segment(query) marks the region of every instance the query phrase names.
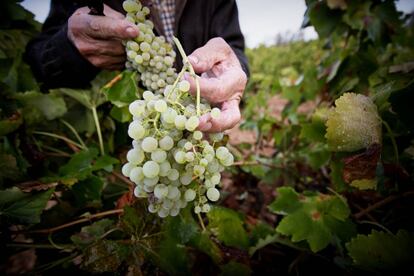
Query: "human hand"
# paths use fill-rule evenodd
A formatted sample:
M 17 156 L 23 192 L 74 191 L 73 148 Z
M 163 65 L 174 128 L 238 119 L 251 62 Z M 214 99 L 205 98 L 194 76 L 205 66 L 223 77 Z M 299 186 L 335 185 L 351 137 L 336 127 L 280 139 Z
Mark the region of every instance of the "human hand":
M 95 66 L 102 69 L 117 70 L 123 68 L 126 59 L 124 46 L 122 45 L 121 40 L 134 38 L 138 36 L 139 32 L 138 28 L 133 24 L 125 20 L 122 14 L 105 5 L 104 10 L 105 16 L 96 16 L 88 14 L 90 10 L 86 7 L 79 8 L 68 20 L 68 38 L 80 52 L 82 56 Z
M 203 115 L 200 119 L 200 123 L 198 129 L 205 132 L 220 132 L 233 127 L 240 121 L 241 115 L 239 106 L 247 81 L 247 77 L 245 73 L 242 69 L 239 61 L 232 48 L 228 45 L 224 39 L 218 37 L 210 40 L 202 47 L 194 51 L 188 58 L 194 69 L 197 74 L 202 74 L 199 78 L 201 96 L 214 105 L 216 105 L 221 109 L 221 113 L 219 117 L 214 119 L 208 114 Z M 185 78 L 190 82 L 190 93 L 196 94 L 196 84 L 194 78 L 186 74 Z

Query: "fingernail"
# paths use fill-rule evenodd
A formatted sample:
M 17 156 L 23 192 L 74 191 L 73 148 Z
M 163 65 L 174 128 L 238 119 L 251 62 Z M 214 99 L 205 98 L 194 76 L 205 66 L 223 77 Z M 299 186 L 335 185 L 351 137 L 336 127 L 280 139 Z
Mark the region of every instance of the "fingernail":
M 196 64 L 200 61 L 199 60 L 197 57 L 193 56 L 189 56 L 188 58 L 190 62 L 190 63 L 195 64 Z
M 136 30 L 132 27 L 127 27 L 126 31 L 127 31 L 128 34 L 132 36 L 136 36 L 138 35 Z

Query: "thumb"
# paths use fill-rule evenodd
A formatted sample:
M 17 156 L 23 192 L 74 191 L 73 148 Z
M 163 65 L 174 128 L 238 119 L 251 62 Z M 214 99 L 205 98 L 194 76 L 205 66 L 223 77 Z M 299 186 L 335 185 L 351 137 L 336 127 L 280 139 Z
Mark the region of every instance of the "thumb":
M 92 16 L 91 14 L 91 18 L 89 22 L 89 27 L 87 31 L 87 34 L 94 38 L 105 39 L 128 39 L 137 37 L 139 33 L 138 27 L 130 22 L 123 19 L 117 19 L 104 16 Z
M 226 60 L 229 55 L 231 55 L 232 51 L 231 47 L 226 43 L 224 39 L 218 37 L 210 40 L 202 47 L 195 50 L 188 58 L 196 73 L 202 73 L 208 71 L 216 64 L 224 60 Z

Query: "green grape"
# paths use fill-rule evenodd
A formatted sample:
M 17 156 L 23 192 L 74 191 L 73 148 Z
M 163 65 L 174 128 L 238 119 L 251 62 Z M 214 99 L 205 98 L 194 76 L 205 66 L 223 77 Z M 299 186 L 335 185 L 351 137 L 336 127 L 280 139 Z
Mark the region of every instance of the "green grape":
M 203 135 L 201 131 L 194 131 L 193 136 L 194 139 L 197 140 L 201 140 L 203 137 Z
M 146 197 L 147 195 L 142 189 L 140 186 L 136 186 L 134 189 L 134 193 L 135 197 L 139 197 L 138 198 L 142 197 Z
M 211 116 L 213 119 L 217 119 L 219 118 L 221 113 L 220 109 L 216 108 L 213 108 L 211 111 Z
M 133 121 L 129 126 L 128 130 L 128 134 L 132 139 L 139 140 L 143 138 L 145 134 L 145 129 L 141 124 L 141 123 L 137 121 Z
M 157 163 L 153 161 L 146 161 L 143 167 L 143 174 L 148 178 L 153 178 L 157 176 L 158 176 L 160 168 L 159 167 L 158 163 Z
M 142 115 L 145 111 L 145 101 L 139 100 L 137 100 L 133 102 L 129 105 L 129 112 L 134 116 L 138 117 Z
M 198 214 L 201 213 L 202 210 L 200 206 L 195 206 L 194 211 L 194 213 Z
M 174 140 L 169 136 L 164 136 L 159 142 L 159 147 L 162 149 L 166 151 L 168 151 L 172 149 L 174 145 Z
M 154 195 L 156 198 L 161 199 L 167 196 L 168 194 L 168 187 L 164 184 L 157 184 L 154 189 Z
M 216 156 L 219 160 L 223 160 L 227 157 L 229 152 L 228 149 L 222 146 L 220 147 L 216 150 Z
M 162 163 L 166 160 L 167 156 L 167 153 L 163 150 L 159 149 L 154 151 L 151 153 L 151 159 L 156 162 L 158 163 Z
M 209 204 L 204 204 L 202 207 L 202 212 L 207 213 L 211 210 L 211 208 Z
M 198 127 L 199 123 L 199 119 L 195 116 L 193 116 L 191 117 L 187 120 L 185 124 L 185 128 L 190 131 L 193 131 Z
M 154 186 L 158 183 L 159 179 L 159 178 L 157 175 L 156 177 L 150 178 L 145 178 L 143 179 L 143 183 L 148 186 Z
M 138 11 L 140 8 L 138 4 L 134 1 L 133 1 L 128 0 L 123 2 L 123 7 L 125 11 L 130 13 Z
M 169 176 L 168 175 L 169 171 L 171 170 L 171 166 L 169 162 L 170 161 L 165 161 L 160 164 L 160 170 L 159 175 L 163 177 Z
M 178 179 L 179 177 L 179 172 L 175 169 L 171 169 L 168 174 L 167 176 L 169 180 L 174 181 Z
M 199 164 L 204 167 L 206 167 L 208 164 L 208 160 L 204 158 L 200 159 L 200 160 Z
M 193 144 L 192 143 L 187 141 L 188 142 L 185 142 L 184 146 L 183 146 L 185 150 L 189 151 L 190 150 L 193 148 Z
M 182 151 L 177 151 L 174 155 L 174 157 L 175 161 L 179 164 L 184 164 L 185 162 L 185 153 Z
M 129 162 L 127 163 L 125 163 L 122 167 L 122 174 L 127 177 L 131 176 L 130 175 L 131 170 L 136 166 Z
M 185 116 L 183 115 L 179 115 L 177 116 L 176 116 L 174 121 L 176 128 L 180 130 L 184 130 L 186 128 L 186 124 L 187 120 Z
M 129 162 L 135 165 L 138 165 L 142 163 L 145 157 L 145 156 L 142 150 L 136 149 L 130 149 L 127 154 L 127 158 L 128 162 Z
M 181 185 L 186 185 L 184 186 L 189 185 L 192 181 L 192 174 L 185 173 L 186 174 L 182 174 L 180 177 L 180 182 L 183 184 Z
M 190 89 L 190 84 L 187 80 L 183 80 L 179 82 L 178 86 L 180 91 L 184 92 L 188 92 Z
M 194 172 L 195 175 L 200 176 L 204 174 L 205 170 L 205 168 L 204 167 L 199 165 L 195 165 L 194 168 L 193 172 Z
M 149 153 L 154 151 L 156 150 L 158 146 L 158 142 L 155 138 L 151 137 L 147 137 L 143 139 L 141 146 L 143 150 L 144 151 Z
M 220 173 L 214 173 L 212 177 L 210 179 L 212 183 L 212 184 L 216 185 L 220 183 L 221 177 Z
M 135 183 L 139 183 L 144 179 L 143 168 L 141 167 L 136 167 L 132 169 L 130 173 L 130 179 Z
M 187 202 L 190 202 L 194 200 L 196 196 L 196 192 L 192 189 L 187 189 L 184 194 L 184 197 Z
M 168 106 L 167 107 L 167 103 L 163 100 L 161 99 L 156 101 L 154 106 L 156 111 L 161 113 L 166 111 Z
M 206 193 L 207 197 L 210 201 L 216 201 L 218 200 L 220 196 L 220 192 L 215 188 L 209 188 Z
M 178 188 L 174 186 L 168 186 L 168 192 L 167 197 L 170 199 L 174 199 L 180 196 L 180 192 Z
M 193 162 L 195 158 L 195 156 L 193 152 L 187 152 L 185 155 L 185 160 L 188 162 Z
M 142 95 L 145 101 L 149 101 L 155 98 L 155 96 L 152 92 L 147 90 L 148 91 L 144 91 Z

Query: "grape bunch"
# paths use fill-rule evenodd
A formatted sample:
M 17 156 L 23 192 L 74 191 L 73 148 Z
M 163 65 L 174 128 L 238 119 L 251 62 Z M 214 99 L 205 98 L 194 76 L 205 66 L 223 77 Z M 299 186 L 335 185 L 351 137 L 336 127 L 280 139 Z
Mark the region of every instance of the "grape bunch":
M 162 93 L 165 87 L 169 84 L 173 84 L 177 76 L 175 69 L 173 66 L 176 54 L 172 47 L 163 36 L 155 36 L 153 29 L 155 25 L 150 21 L 145 18 L 150 12 L 148 8 L 143 6 L 140 2 L 132 0 L 123 1 L 123 7 L 127 13 L 126 18 L 129 21 L 137 25 L 139 29 L 139 36 L 134 40 L 128 41 L 126 44 L 127 61 L 126 66 L 127 69 L 133 69 L 139 72 L 142 83 L 149 89 L 157 93 Z
M 190 203 L 194 204 L 194 212 L 198 214 L 202 212 L 206 213 L 211 209 L 209 201 L 215 202 L 219 199 L 220 193 L 217 187 L 220 183 L 222 170 L 233 164 L 234 158 L 228 149 L 222 145 L 223 133 L 204 134 L 197 130 L 200 116 L 209 113 L 212 118 L 218 119 L 221 114 L 218 108 L 211 108 L 209 104 L 200 100 L 200 93 L 198 89 L 196 98 L 189 94 L 190 82 L 181 78 L 186 71 L 195 77 L 194 71 L 188 61 L 178 40 L 174 40 L 183 58 L 183 68 L 178 75 L 173 67 L 175 53 L 171 46 L 163 38 L 154 36 L 152 23 L 144 17 L 150 12 L 137 1 L 128 0 L 123 3 L 124 9 L 128 12 L 127 18 L 137 24 L 141 32 L 144 24 L 145 35 L 144 42 L 138 43 L 142 38 L 142 34 L 134 40 L 126 43 L 128 59 L 127 67 L 138 71 L 141 75 L 142 84 L 149 90 L 144 91 L 141 99 L 136 100 L 130 104 L 129 111 L 134 117 L 128 129 L 128 134 L 133 140 L 132 147 L 127 154 L 127 163 L 122 166 L 122 173 L 135 183 L 134 195 L 138 197 L 147 197 L 149 202 L 148 209 L 150 213 L 157 213 L 159 217 L 175 216 Z M 148 52 L 149 59 L 139 63 L 141 57 Z M 164 62 L 159 66 L 155 66 L 159 62 Z

